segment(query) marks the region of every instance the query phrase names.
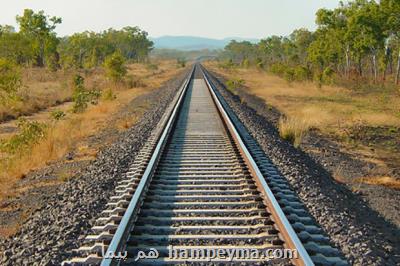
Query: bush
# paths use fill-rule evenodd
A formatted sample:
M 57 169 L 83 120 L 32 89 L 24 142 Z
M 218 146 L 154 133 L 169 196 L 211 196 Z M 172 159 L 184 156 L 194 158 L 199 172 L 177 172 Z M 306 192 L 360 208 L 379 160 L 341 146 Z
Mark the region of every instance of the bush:
M 126 84 L 129 88 L 146 87 L 146 85 L 140 78 L 130 75 L 128 75 L 126 79 Z
M 15 64 L 5 59 L 0 58 L 0 91 L 5 93 L 7 97 L 14 97 L 16 94 L 18 90 L 22 86 L 20 70 L 19 69 Z
M 312 75 L 311 71 L 306 67 L 304 66 L 298 66 L 294 68 L 294 76 L 295 80 L 302 81 L 310 80 Z
M 179 58 L 178 57 L 177 62 L 178 67 L 185 67 L 186 65 L 186 59 L 184 58 Z
M 74 103 L 73 106 L 72 111 L 75 113 L 82 112 L 87 108 L 88 102 L 87 95 L 85 91 L 84 84 L 84 79 L 81 75 L 76 75 L 74 78 L 73 84 L 74 84 L 73 94 L 72 98 Z
M 304 66 L 298 65 L 300 66 L 293 67 L 280 63 L 276 63 L 272 65 L 271 64 L 270 71 L 273 73 L 282 77 L 289 82 L 292 82 L 296 80 L 299 81 L 303 81 L 311 79 L 312 75 L 312 74 L 311 70 Z
M 106 71 L 107 76 L 113 81 L 116 82 L 121 81 L 126 74 L 127 73 L 127 69 L 125 65 L 125 59 L 121 53 L 120 52 L 116 52 L 106 58 L 104 64 Z
M 89 102 L 93 104 L 97 104 L 98 99 L 101 95 L 100 91 L 96 90 L 93 90 L 89 91 L 85 89 L 84 84 L 84 79 L 81 75 L 76 75 L 74 78 L 74 86 L 73 99 L 74 105 L 73 103 L 72 111 L 75 113 L 83 112 L 88 106 Z
M 244 80 L 242 79 L 231 79 L 226 82 L 226 86 L 227 90 L 234 94 L 236 94 L 238 88 L 244 85 Z
M 289 82 L 293 82 L 295 79 L 295 72 L 292 68 L 288 67 L 287 67 L 284 73 L 284 76 L 283 76 L 285 80 Z
M 111 88 L 108 89 L 103 91 L 102 96 L 102 100 L 107 101 L 111 101 L 116 99 L 116 96 Z
M 50 115 L 52 118 L 52 119 L 57 121 L 62 119 L 66 116 L 65 112 L 64 112 L 60 110 L 55 110 L 53 111 L 52 111 Z
M 270 66 L 270 71 L 275 74 L 280 76 L 284 74 L 286 72 L 287 66 L 286 66 L 283 64 L 279 63 L 275 63 Z
M 235 67 L 235 65 L 232 59 L 228 59 L 230 60 L 227 60 L 223 62 L 219 63 L 219 67 L 225 69 L 231 69 Z
M 316 83 L 318 88 L 321 88 L 323 83 L 323 74 L 318 72 L 316 73 L 315 73 L 313 78 Z
M 250 64 L 250 63 L 248 59 L 247 58 L 243 60 L 241 64 L 243 66 L 241 67 L 248 68 Z
M 146 66 L 147 69 L 153 71 L 158 70 L 158 65 L 153 63 L 148 63 Z
M 31 147 L 32 145 L 36 143 L 41 139 L 45 137 L 46 133 L 46 125 L 42 123 L 35 121 L 27 121 L 26 119 L 20 118 L 18 121 L 17 125 L 21 133 L 16 134 L 6 141 L 3 141 L 0 145 L 1 150 L 11 153 L 14 153 L 22 149 Z
M 324 84 L 332 84 L 333 82 L 334 76 L 334 72 L 332 68 L 328 67 L 326 68 L 325 68 L 322 74 L 322 80 Z

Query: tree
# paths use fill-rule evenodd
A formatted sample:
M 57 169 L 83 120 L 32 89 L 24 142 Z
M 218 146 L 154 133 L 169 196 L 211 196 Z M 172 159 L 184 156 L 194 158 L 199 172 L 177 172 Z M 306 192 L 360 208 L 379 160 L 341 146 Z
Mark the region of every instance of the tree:
M 15 33 L 15 28 L 13 26 L 9 25 L 0 25 L 0 36 L 2 36 L 4 34 L 11 33 Z
M 90 32 L 77 33 L 62 39 L 58 49 L 61 59 L 62 64 L 66 67 L 87 68 L 96 67 L 104 63 L 105 58 L 118 51 L 119 51 L 124 58 L 136 62 L 144 62 L 152 48 L 153 43 L 147 39 L 147 33 L 141 30 L 137 27 L 126 27 L 121 30 L 109 29 L 100 33 Z
M 15 31 L 13 27 L 5 25 L 6 26 L 0 26 L 0 58 L 4 58 L 17 64 L 29 64 L 33 60 L 34 56 L 33 52 L 31 48 L 31 41 L 25 36 Z
M 272 36 L 262 40 L 258 43 L 258 50 L 262 52 L 264 55 L 264 61 L 266 61 L 267 65 L 269 64 L 273 64 L 277 62 L 281 62 L 284 58 L 282 44 L 282 37 L 276 36 Z
M 121 30 L 110 29 L 104 32 L 103 35 L 105 40 L 112 45 L 113 49 L 121 52 L 126 59 L 131 60 L 138 62 L 144 61 L 153 47 L 153 42 L 147 38 L 147 32 L 141 30 L 137 27 L 125 27 Z
M 292 34 L 290 35 L 290 39 L 294 45 L 294 46 L 296 50 L 295 52 L 298 57 L 300 63 L 305 64 L 307 63 L 308 49 L 308 48 L 313 41 L 314 37 L 313 33 L 306 29 L 302 28 L 300 29 L 294 30 Z
M 346 34 L 346 38 L 351 41 L 351 48 L 358 62 L 359 74 L 362 75 L 362 58 L 370 54 L 372 58 L 372 67 L 375 82 L 377 78 L 377 54 L 378 50 L 383 48 L 384 44 L 383 16 L 380 11 L 379 5 L 373 1 L 361 0 L 349 3 L 349 4 L 346 10 L 349 17 L 348 20 L 348 30 Z
M 251 43 L 247 41 L 238 42 L 234 40 L 232 40 L 225 48 L 225 50 L 224 57 L 228 59 L 228 60 L 231 59 L 234 63 L 242 65 L 246 65 L 250 61 L 254 61 L 255 59 L 254 54 L 255 50 L 255 46 Z
M 107 57 L 104 64 L 106 71 L 108 77 L 115 82 L 121 81 L 126 74 L 127 73 L 127 69 L 125 65 L 125 60 L 121 53 L 118 51 Z
M 241 42 L 232 42 L 226 46 L 221 58 L 226 58 L 231 62 L 238 64 L 242 62 L 255 62 L 259 66 L 267 66 L 270 71 L 285 76 L 295 77 L 297 72 L 299 77 L 314 76 L 319 80 L 323 80 L 322 76 L 329 76 L 329 80 L 333 82 L 333 77 L 361 77 L 365 79 L 373 79 L 376 83 L 381 72 L 384 81 L 385 80 L 387 68 L 393 73 L 393 61 L 396 61 L 395 82 L 400 83 L 400 0 L 353 0 L 340 3 L 338 7 L 332 10 L 324 9 L 318 10 L 316 14 L 316 23 L 318 27 L 314 33 L 304 29 L 294 30 L 288 37 L 276 36 L 271 36 L 261 40 L 258 44 L 251 46 L 246 46 Z
M 381 0 L 381 6 L 382 14 L 386 17 L 385 26 L 385 31 L 388 37 L 387 44 L 387 48 L 385 49 L 390 49 L 390 46 L 397 49 L 397 64 L 395 78 L 395 83 L 398 85 L 400 81 L 400 23 L 400 1 L 396 0 Z
M 0 93 L 4 94 L 5 95 L 0 94 L 0 99 L 4 98 L 4 95 L 7 97 L 14 97 L 16 93 L 21 86 L 22 85 L 21 80 L 21 76 L 18 67 L 13 63 L 5 59 L 0 58 Z
M 32 47 L 31 47 L 34 51 L 36 59 L 36 64 L 41 67 L 45 66 L 45 56 L 46 51 L 49 52 L 54 51 L 54 45 L 57 46 L 56 36 L 54 30 L 58 24 L 62 22 L 61 18 L 53 16 L 54 17 L 50 17 L 44 14 L 44 11 L 40 11 L 36 13 L 30 9 L 25 9 L 22 16 L 17 16 L 16 19 L 20 27 L 20 33 L 25 35 L 32 39 Z

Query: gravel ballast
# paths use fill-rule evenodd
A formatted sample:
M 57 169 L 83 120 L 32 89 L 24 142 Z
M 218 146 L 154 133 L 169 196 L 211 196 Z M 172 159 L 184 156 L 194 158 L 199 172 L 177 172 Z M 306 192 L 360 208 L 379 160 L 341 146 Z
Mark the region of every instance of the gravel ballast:
M 175 78 L 166 83 L 160 88 L 133 100 L 130 105 L 138 104 L 143 101 L 147 101 L 151 106 L 134 126 L 123 133 L 117 141 L 99 153 L 96 160 L 70 180 L 61 186 L 53 193 L 46 195 L 41 205 L 26 221 L 13 238 L 2 240 L 0 244 L 0 265 L 60 265 L 62 261 L 68 258 L 73 254 L 72 250 L 78 248 L 82 243 L 84 236 L 88 233 L 109 199 L 113 194 L 116 183 L 121 179 L 150 135 L 156 128 L 162 116 L 178 90 L 188 72 L 184 71 Z
M 246 104 L 242 103 L 241 99 L 227 90 L 221 82 L 214 78 L 218 90 L 241 121 L 256 140 L 265 153 L 274 163 L 282 174 L 289 182 L 294 190 L 306 206 L 311 214 L 323 228 L 334 244 L 340 248 L 350 263 L 357 265 L 400 265 L 400 234 L 398 228 L 384 219 L 375 211 L 371 209 L 361 197 L 353 193 L 345 186 L 334 181 L 328 172 L 317 162 L 305 153 L 280 138 L 278 131 L 273 122 L 267 119 L 260 110 L 256 111 L 248 106 L 252 97 L 246 98 Z M 259 99 L 253 98 L 259 103 Z

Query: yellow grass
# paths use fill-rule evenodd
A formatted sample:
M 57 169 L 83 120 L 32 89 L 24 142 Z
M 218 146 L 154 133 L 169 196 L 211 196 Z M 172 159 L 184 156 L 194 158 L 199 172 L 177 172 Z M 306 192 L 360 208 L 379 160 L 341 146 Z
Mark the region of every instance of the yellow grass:
M 318 129 L 323 134 L 331 136 L 342 144 L 345 151 L 357 158 L 367 161 L 374 161 L 382 173 L 389 172 L 390 165 L 398 167 L 400 156 L 395 146 L 387 144 L 374 145 L 372 150 L 370 145 L 361 141 L 349 141 L 348 136 L 353 128 L 369 126 L 372 128 L 382 126 L 393 128 L 400 128 L 400 96 L 398 91 L 392 90 L 370 90 L 358 91 L 336 86 L 324 86 L 320 88 L 311 82 L 295 82 L 289 83 L 281 78 L 255 68 L 242 68 L 226 69 L 220 68 L 216 62 L 207 62 L 205 66 L 229 79 L 243 79 L 245 83 L 245 89 L 249 93 L 257 96 L 265 101 L 270 106 L 274 106 L 286 117 L 279 122 L 280 135 L 284 138 L 289 139 L 297 145 L 301 140 L 301 136 L 310 128 Z M 366 182 L 392 186 L 398 188 L 397 183 L 393 181 L 387 182 L 387 177 L 383 178 L 362 179 Z M 349 181 L 340 173 L 335 173 L 334 178 L 339 182 Z
M 280 118 L 279 123 L 279 132 L 281 137 L 286 140 L 290 142 L 296 147 L 298 147 L 301 143 L 302 138 L 309 128 L 308 122 L 300 119 L 288 118 Z
M 356 179 L 356 182 L 361 183 L 369 184 L 374 185 L 379 185 L 386 186 L 391 188 L 400 189 L 400 180 L 390 176 L 378 176 L 376 177 L 361 177 Z
M 178 71 L 174 65 L 169 65 L 165 61 L 161 63 L 162 71 L 155 72 L 150 85 L 142 88 L 127 89 L 115 87 L 116 100 L 110 101 L 102 101 L 97 105 L 90 106 L 85 112 L 78 114 L 68 113 L 65 119 L 56 122 L 51 120 L 49 116 L 47 123 L 51 125 L 45 138 L 35 145 L 27 152 L 18 153 L 18 156 L 13 155 L 9 155 L 12 160 L 7 160 L 8 164 L 4 165 L 0 172 L 0 199 L 5 196 L 10 195 L 11 189 L 16 182 L 30 171 L 44 166 L 52 161 L 60 159 L 67 153 L 72 150 L 76 150 L 79 155 L 93 159 L 96 155 L 97 151 L 87 149 L 85 142 L 85 138 L 95 134 L 107 127 L 116 127 L 121 130 L 125 130 L 133 125 L 148 106 L 144 104 L 137 106 L 137 116 L 126 117 L 121 120 L 114 121 L 110 120 L 110 115 L 116 113 L 132 100 L 137 97 L 144 94 L 157 87 L 162 83 L 176 75 Z M 132 67 L 139 69 L 140 65 L 136 64 Z M 66 180 L 70 177 L 61 177 L 61 180 Z M 141 72 L 142 77 L 147 72 Z
M 207 63 L 206 65 L 215 71 L 225 74 L 226 76 L 244 79 L 247 88 L 250 93 L 256 95 L 265 100 L 268 104 L 277 108 L 287 116 L 304 121 L 308 121 L 309 126 L 318 128 L 325 132 L 331 132 L 341 127 L 351 125 L 356 121 L 362 121 L 364 125 L 379 126 L 400 126 L 400 98 L 398 94 L 387 94 L 383 92 L 373 92 L 366 94 L 358 94 L 348 89 L 335 86 L 324 86 L 321 88 L 310 82 L 294 83 L 289 84 L 281 78 L 253 68 L 243 69 L 225 70 L 219 69 L 216 63 Z
M 21 115 L 27 115 L 48 107 L 70 100 L 72 92 L 69 82 L 72 78 L 72 71 L 64 71 L 52 72 L 46 69 L 34 68 L 30 68 L 22 70 L 22 79 L 23 87 L 18 91 L 18 96 L 22 101 L 8 101 L 0 104 L 0 121 L 1 121 L 8 117 L 17 117 Z
M 70 100 L 72 95 L 72 86 L 71 82 L 74 74 L 79 73 L 75 70 L 62 70 L 55 72 L 50 71 L 44 68 L 27 68 L 22 70 L 22 79 L 23 87 L 19 90 L 18 95 L 21 101 L 12 100 L 0 104 L 0 122 L 10 118 L 15 118 L 24 115 L 30 115 L 44 109 Z M 140 80 L 148 86 L 159 86 L 157 79 L 154 81 L 148 78 L 155 75 L 160 76 L 167 75 L 172 71 L 176 71 L 175 62 L 170 60 L 152 62 L 159 67 L 155 70 L 151 70 L 144 64 L 137 63 L 128 65 L 128 75 Z M 80 74 L 84 76 L 85 80 L 85 86 L 90 89 L 94 89 L 115 88 L 115 85 L 106 79 L 104 75 L 104 71 L 99 68 L 88 71 Z

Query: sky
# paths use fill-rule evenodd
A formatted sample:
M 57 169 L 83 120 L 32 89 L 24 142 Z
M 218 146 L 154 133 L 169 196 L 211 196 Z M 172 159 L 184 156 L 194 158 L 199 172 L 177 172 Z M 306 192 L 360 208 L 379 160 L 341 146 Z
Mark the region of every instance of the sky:
M 332 0 L 188 0 L 0 0 L 0 24 L 7 24 L 16 26 L 15 16 L 22 13 L 26 7 L 36 11 L 43 10 L 49 15 L 62 17 L 63 23 L 57 26 L 56 32 L 61 36 L 89 30 L 98 32 L 112 27 L 117 29 L 127 26 L 137 26 L 146 31 L 153 37 L 168 35 L 176 35 L 180 36 L 187 35 L 221 39 L 227 37 L 262 38 L 272 35 L 288 35 L 295 29 L 303 27 L 311 30 L 315 28 L 315 12 L 320 8 L 336 8 L 340 1 Z

